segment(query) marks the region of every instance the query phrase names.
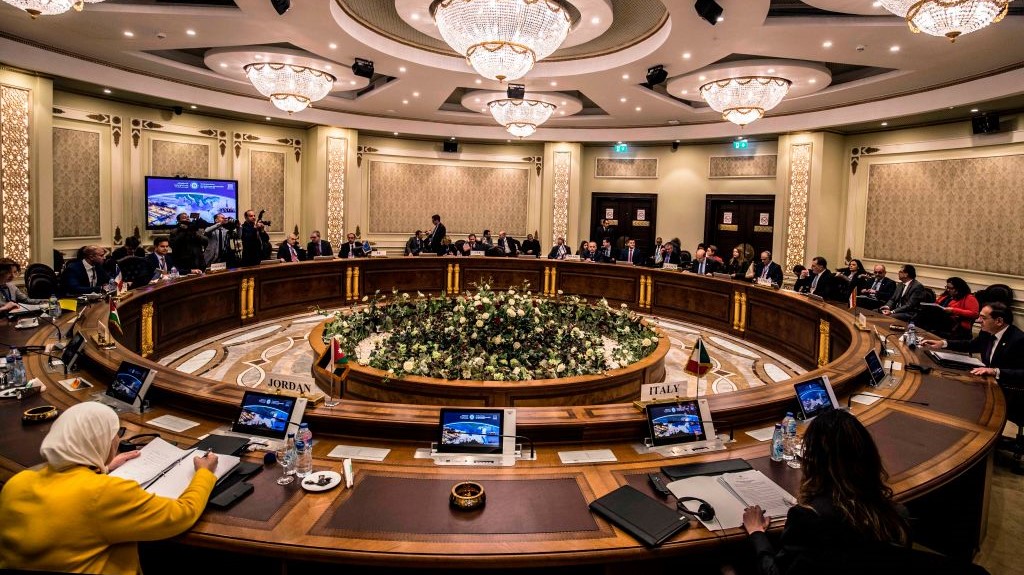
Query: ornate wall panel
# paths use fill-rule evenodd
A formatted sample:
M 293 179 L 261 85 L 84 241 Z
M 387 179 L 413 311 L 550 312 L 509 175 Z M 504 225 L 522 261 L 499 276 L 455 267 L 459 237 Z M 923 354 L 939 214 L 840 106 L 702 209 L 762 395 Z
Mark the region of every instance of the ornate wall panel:
M 775 177 L 777 170 L 777 155 L 757 155 L 755 156 L 743 156 L 709 157 L 709 178 L 746 178 Z
M 529 199 L 530 169 L 525 167 L 509 168 L 407 163 L 370 160 L 368 183 L 370 226 L 371 233 L 395 233 L 410 234 L 417 229 L 429 229 L 431 214 L 440 214 L 453 241 L 464 238 L 464 234 L 472 231 L 478 233 L 487 228 L 496 234 L 499 230 L 506 230 L 509 235 L 522 237 L 533 230 L 527 230 L 527 208 Z
M 100 173 L 101 153 L 100 149 L 101 141 L 100 134 L 92 131 L 53 127 L 53 214 L 54 238 L 65 238 L 97 237 L 101 235 L 100 196 L 101 192 Z
M 344 201 L 347 146 L 347 139 L 343 138 L 327 137 L 327 228 L 322 236 L 336 246 L 340 246 L 345 235 L 344 226 Z
M 250 185 L 252 208 L 257 211 L 266 210 L 265 219 L 271 220 L 272 224 L 267 230 L 274 231 L 288 230 L 284 227 L 285 161 L 285 153 L 260 151 L 250 151 Z
M 1024 177 L 1024 155 L 881 164 L 872 164 L 869 171 L 865 240 L 865 258 L 887 260 L 1020 276 L 1024 276 L 1024 243 L 1021 239 L 1021 223 L 1024 219 L 1024 204 L 1021 200 L 1021 182 Z
M 786 242 L 786 256 L 784 269 L 789 270 L 796 265 L 804 263 L 806 253 L 808 204 L 809 196 L 809 184 L 811 173 L 812 143 L 802 143 L 790 145 L 790 174 L 787 190 L 788 199 Z
M 568 216 L 570 192 L 571 167 L 572 157 L 571 152 L 564 151 L 554 153 L 553 215 L 553 229 L 552 246 L 558 237 L 566 238 L 568 234 Z
M 30 91 L 22 89 L 0 85 L 0 225 L 0 254 L 26 265 L 30 260 L 29 194 L 30 190 L 29 169 L 29 135 Z
M 658 178 L 658 160 L 654 158 L 645 159 L 637 158 L 595 158 L 595 178 L 642 179 Z
M 152 142 L 151 171 L 149 175 L 166 176 L 184 175 L 188 177 L 199 178 L 209 178 L 210 159 L 212 151 L 210 145 L 159 140 L 154 139 Z

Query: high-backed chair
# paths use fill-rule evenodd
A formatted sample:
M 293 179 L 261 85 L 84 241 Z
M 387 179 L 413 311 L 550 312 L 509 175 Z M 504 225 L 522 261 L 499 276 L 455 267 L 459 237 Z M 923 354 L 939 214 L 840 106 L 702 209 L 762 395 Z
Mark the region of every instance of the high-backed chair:
M 1002 284 L 993 284 L 985 288 L 974 293 L 981 307 L 989 303 L 996 302 L 1002 302 L 1008 306 L 1012 306 L 1014 297 L 1013 290 L 1008 285 Z
M 1018 427 L 1016 435 L 1011 441 L 1004 443 L 1004 446 L 1009 448 L 1013 455 L 1013 462 L 1012 469 L 1015 473 L 1024 475 L 1024 389 L 1018 388 L 1002 387 L 1007 406 L 1007 419 L 1015 423 Z
M 152 277 L 154 271 L 150 266 L 146 259 L 138 256 L 127 256 L 117 261 L 122 274 L 122 280 L 128 283 L 131 288 L 139 287 L 148 284 Z

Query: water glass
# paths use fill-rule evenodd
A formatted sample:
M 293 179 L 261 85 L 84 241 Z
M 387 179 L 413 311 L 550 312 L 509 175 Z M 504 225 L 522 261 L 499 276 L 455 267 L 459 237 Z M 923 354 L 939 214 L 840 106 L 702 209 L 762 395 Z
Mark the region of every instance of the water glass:
M 282 448 L 275 450 L 277 461 L 283 468 L 283 475 L 275 481 L 279 485 L 288 485 L 294 481 L 293 473 L 294 467 L 295 455 L 294 451 L 287 448 Z

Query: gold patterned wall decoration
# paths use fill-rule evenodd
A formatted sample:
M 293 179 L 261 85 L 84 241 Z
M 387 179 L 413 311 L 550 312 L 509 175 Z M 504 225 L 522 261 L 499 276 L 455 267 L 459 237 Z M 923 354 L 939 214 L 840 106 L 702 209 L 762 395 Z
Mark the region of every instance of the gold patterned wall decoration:
M 327 137 L 327 226 L 324 237 L 336 246 L 340 246 L 344 237 L 344 201 L 347 146 L 347 138 Z
M 658 159 L 654 158 L 595 158 L 595 178 L 636 179 L 658 179 Z
M 491 229 L 495 236 L 500 229 L 512 236 L 522 237 L 533 230 L 527 230 L 527 217 L 531 176 L 529 167 L 500 167 L 398 162 L 371 159 L 368 166 L 369 228 L 370 233 L 399 233 L 409 235 L 418 229 L 431 229 L 431 214 L 440 214 L 453 241 L 464 238 L 468 232 L 480 233 L 484 228 Z
M 709 178 L 775 178 L 777 170 L 777 155 L 756 155 L 754 156 L 741 156 L 709 157 Z
M 0 254 L 26 265 L 30 259 L 30 227 L 29 223 L 30 209 L 29 197 L 30 189 L 30 91 L 0 84 L 0 222 L 2 229 L 0 233 Z
M 53 127 L 53 206 L 74 207 L 74 209 L 53 209 L 53 229 L 55 238 L 72 238 L 99 237 L 101 233 L 101 216 L 100 212 L 101 194 L 100 168 L 101 164 L 101 140 L 99 132 Z
M 272 231 L 280 231 L 285 229 L 284 223 L 285 167 L 285 153 L 252 150 L 250 154 L 250 192 L 252 209 L 257 211 L 266 210 L 265 218 L 273 223 L 267 230 Z
M 786 259 L 785 269 L 792 269 L 793 266 L 804 263 L 806 253 L 808 204 L 809 200 L 812 154 L 812 143 L 800 143 L 790 145 L 790 162 L 789 169 L 790 173 L 787 189 L 787 202 Z
M 568 233 L 571 168 L 572 156 L 570 151 L 559 151 L 554 153 L 553 194 L 553 227 L 552 246 L 558 237 L 567 238 Z
M 151 147 L 151 170 L 149 175 L 160 176 L 175 176 L 180 175 L 195 178 L 209 178 L 211 150 L 209 145 L 183 142 L 178 142 L 153 139 Z
M 1024 204 L 1021 200 L 1021 182 L 1024 177 L 1024 155 L 1001 156 L 894 163 L 874 163 L 869 166 L 864 251 L 865 258 L 1018 276 L 1024 276 L 1024 243 L 1021 239 L 1020 225 L 1024 218 Z

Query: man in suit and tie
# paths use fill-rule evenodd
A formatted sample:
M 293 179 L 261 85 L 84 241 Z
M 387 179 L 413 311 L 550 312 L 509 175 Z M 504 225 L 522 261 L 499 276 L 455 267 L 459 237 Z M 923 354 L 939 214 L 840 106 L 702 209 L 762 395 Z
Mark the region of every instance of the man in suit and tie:
M 64 294 L 71 296 L 76 296 L 91 293 L 102 293 L 110 278 L 103 266 L 105 251 L 102 247 L 95 245 L 88 245 L 81 249 L 82 258 L 68 263 L 61 276 L 61 281 L 64 287 Z M 168 241 L 165 235 L 164 242 Z
M 462 249 L 459 255 L 466 256 L 470 256 L 474 252 L 484 252 L 488 249 L 486 245 L 479 241 L 474 233 L 469 234 L 467 240 L 462 245 Z
M 596 241 L 589 241 L 586 250 L 580 252 L 579 256 L 582 261 L 588 261 L 595 262 L 600 261 L 599 258 L 600 258 Z
M 506 236 L 506 232 L 500 229 L 498 238 L 493 247 L 499 248 L 504 255 L 515 256 L 516 254 L 516 244 L 512 242 L 512 240 Z
M 225 263 L 230 267 L 235 267 L 235 253 L 232 248 L 229 232 L 224 226 L 231 221 L 224 214 L 218 213 L 214 218 L 214 224 L 206 228 L 203 233 L 207 239 L 207 243 L 204 252 L 204 262 L 207 267 L 214 263 Z
M 777 286 L 781 286 L 783 279 L 783 272 L 780 265 L 772 261 L 772 255 L 770 251 L 763 251 L 760 255 L 760 262 L 755 263 L 754 274 L 755 282 L 759 279 L 763 282 L 768 281 Z
M 293 233 L 288 235 L 285 241 L 280 244 L 276 257 L 285 262 L 298 262 L 305 259 L 305 255 L 302 250 L 298 246 L 298 239 L 296 234 Z
M 422 230 L 416 230 L 414 236 L 410 237 L 406 244 L 404 252 L 406 256 L 418 256 L 424 248 L 423 234 Z
M 153 252 L 146 256 L 146 260 L 151 270 L 153 279 L 159 279 L 167 277 L 172 272 L 189 274 L 188 273 L 198 274 L 203 272 L 197 269 L 187 270 L 179 270 L 176 266 L 174 260 L 173 255 L 170 251 L 170 244 L 168 236 L 155 236 L 153 244 Z
M 885 315 L 891 315 L 896 318 L 905 321 L 911 321 L 919 310 L 921 304 L 927 298 L 926 288 L 916 280 L 916 270 L 913 265 L 907 264 L 901 267 L 898 273 L 899 284 L 892 298 L 878 310 Z
M 571 248 L 565 244 L 564 237 L 558 237 L 555 244 L 552 248 L 548 255 L 548 259 L 565 259 L 565 257 L 572 254 Z
M 606 238 L 613 242 L 616 240 L 616 229 L 612 224 L 610 219 L 603 219 L 595 231 L 595 240 L 602 240 Z
M 447 234 L 446 228 L 441 221 L 441 215 L 436 214 L 432 216 L 432 230 L 427 237 L 427 243 L 429 251 L 442 255 L 447 252 L 447 247 L 442 243 Z
M 873 267 L 874 274 L 865 288 L 861 290 L 860 294 L 857 298 L 857 306 L 869 309 L 876 309 L 883 304 L 889 301 L 895 293 L 897 285 L 895 281 L 886 277 L 886 269 L 884 265 L 878 264 Z
M 625 248 L 620 252 L 619 261 L 626 261 L 634 265 L 640 265 L 644 263 L 644 256 L 636 247 L 636 243 L 635 239 L 629 239 Z
M 354 233 L 347 233 L 347 242 L 341 245 L 339 252 L 339 257 L 343 259 L 362 257 L 366 257 L 368 255 L 364 252 L 362 244 L 357 241 Z
M 994 302 L 984 306 L 979 314 L 981 331 L 977 337 L 969 340 L 922 340 L 921 345 L 928 347 L 947 348 L 954 351 L 977 353 L 986 367 L 973 368 L 971 374 L 994 377 L 1002 388 L 1015 388 L 1024 392 L 1024 332 L 1013 324 L 1013 313 L 1003 302 Z
M 700 275 L 709 275 L 718 271 L 718 262 L 708 257 L 705 249 L 698 248 L 695 253 L 695 258 L 690 264 L 690 271 L 691 271 Z
M 521 255 L 531 255 L 539 257 L 541 250 L 540 243 L 532 234 L 528 234 L 521 247 L 522 248 Z
M 811 267 L 808 273 L 811 278 L 808 293 L 815 295 L 827 300 L 836 298 L 839 292 L 835 283 L 834 274 L 827 266 L 827 260 L 823 257 L 817 256 L 812 259 Z
M 596 261 L 604 263 L 615 263 L 614 250 L 612 244 L 612 240 L 609 238 L 604 238 L 602 242 Z
M 309 237 L 310 240 L 307 246 L 306 254 L 309 259 L 319 256 L 329 256 L 333 257 L 334 253 L 331 245 L 329 241 L 323 240 L 322 241 L 320 232 L 318 230 L 314 230 Z
M 658 267 L 664 267 L 665 264 L 680 265 L 681 263 L 680 253 L 676 250 L 676 246 L 672 242 L 668 242 L 663 245 L 661 255 L 661 261 Z

